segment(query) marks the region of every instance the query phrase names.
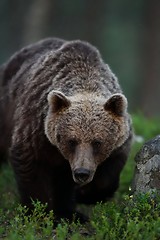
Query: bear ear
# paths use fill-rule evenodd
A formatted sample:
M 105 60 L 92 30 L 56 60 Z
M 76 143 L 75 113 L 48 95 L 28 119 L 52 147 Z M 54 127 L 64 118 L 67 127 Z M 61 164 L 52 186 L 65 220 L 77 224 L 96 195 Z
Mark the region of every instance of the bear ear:
M 104 109 L 107 111 L 109 111 L 115 115 L 118 116 L 123 117 L 127 110 L 127 101 L 126 97 L 122 94 L 115 94 L 111 96 L 104 105 Z
M 70 106 L 71 104 L 70 100 L 62 93 L 59 91 L 53 91 L 55 90 L 51 91 L 48 95 L 48 102 L 51 108 L 53 113 L 57 113 L 58 112 L 64 108 L 66 108 Z

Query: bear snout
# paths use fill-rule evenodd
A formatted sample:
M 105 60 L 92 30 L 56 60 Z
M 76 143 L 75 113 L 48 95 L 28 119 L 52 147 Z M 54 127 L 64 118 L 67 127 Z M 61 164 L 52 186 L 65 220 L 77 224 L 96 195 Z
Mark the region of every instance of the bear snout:
M 85 184 L 91 181 L 92 179 L 92 172 L 90 170 L 83 168 L 78 168 L 74 170 L 73 175 L 74 181 L 79 184 Z

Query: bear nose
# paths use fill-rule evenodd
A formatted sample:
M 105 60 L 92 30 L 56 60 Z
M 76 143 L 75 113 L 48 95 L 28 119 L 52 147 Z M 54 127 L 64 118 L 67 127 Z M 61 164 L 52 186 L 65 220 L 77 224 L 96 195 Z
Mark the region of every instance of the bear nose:
M 80 183 L 84 183 L 89 179 L 91 171 L 90 173 L 90 170 L 83 168 L 79 168 L 74 171 L 74 176 L 77 182 Z

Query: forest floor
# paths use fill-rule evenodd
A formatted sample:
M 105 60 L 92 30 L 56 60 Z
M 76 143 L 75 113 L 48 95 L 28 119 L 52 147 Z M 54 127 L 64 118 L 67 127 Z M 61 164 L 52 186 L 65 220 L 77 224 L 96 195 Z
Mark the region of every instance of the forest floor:
M 67 239 L 76 240 L 81 240 L 85 239 L 92 240 L 105 240 L 103 239 L 112 240 L 124 239 L 131 240 L 138 240 L 142 239 L 149 240 L 156 240 L 160 239 L 160 196 L 156 193 L 154 197 L 147 194 L 141 194 L 136 196 L 133 196 L 130 190 L 134 172 L 134 159 L 135 155 L 145 141 L 154 137 L 160 133 L 160 128 L 159 119 L 146 119 L 140 114 L 132 115 L 137 142 L 136 141 L 133 145 L 129 159 L 121 175 L 120 187 L 112 200 L 104 204 L 98 202 L 95 206 L 89 207 L 83 206 L 79 206 L 79 208 L 90 215 L 90 219 L 88 223 L 83 225 L 77 222 L 69 223 L 63 220 L 57 225 L 54 225 L 54 215 L 53 211 L 48 214 L 45 213 L 45 206 L 38 202 L 34 202 L 35 208 L 32 215 L 26 215 L 27 209 L 19 204 L 19 200 L 13 173 L 9 165 L 4 165 L 0 171 L 0 239 L 9 240 L 48 240 L 52 239 L 61 240 Z

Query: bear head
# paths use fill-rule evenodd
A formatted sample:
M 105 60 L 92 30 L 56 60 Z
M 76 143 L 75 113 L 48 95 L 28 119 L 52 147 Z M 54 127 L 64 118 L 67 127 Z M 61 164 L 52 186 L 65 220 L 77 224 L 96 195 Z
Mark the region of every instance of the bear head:
M 49 108 L 47 116 L 45 120 L 45 133 L 50 142 L 57 147 L 63 156 L 69 163 L 72 171 L 73 179 L 76 183 L 83 185 L 91 182 L 98 166 L 109 157 L 114 150 L 122 145 L 128 137 L 129 133 L 129 127 L 127 109 L 127 101 L 124 95 L 120 93 L 114 94 L 107 99 L 101 96 L 95 96 L 95 94 L 87 93 L 80 93 L 73 96 L 65 96 L 62 92 L 53 90 L 48 95 L 48 100 Z

